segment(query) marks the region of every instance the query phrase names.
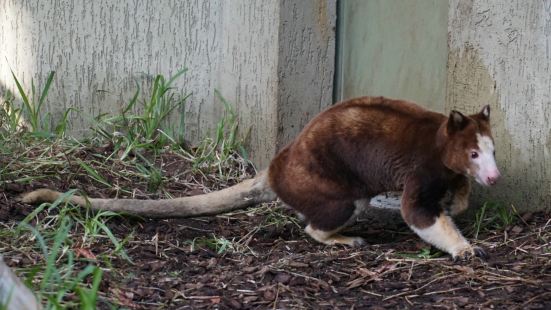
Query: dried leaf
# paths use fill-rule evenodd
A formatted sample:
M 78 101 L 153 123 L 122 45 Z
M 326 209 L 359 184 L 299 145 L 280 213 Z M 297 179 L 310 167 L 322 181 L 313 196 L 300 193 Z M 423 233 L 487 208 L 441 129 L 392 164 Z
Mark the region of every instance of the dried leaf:
M 74 251 L 77 257 L 83 257 L 88 259 L 95 260 L 97 259 L 96 255 L 93 254 L 90 249 L 80 248 L 78 248 L 74 250 Z

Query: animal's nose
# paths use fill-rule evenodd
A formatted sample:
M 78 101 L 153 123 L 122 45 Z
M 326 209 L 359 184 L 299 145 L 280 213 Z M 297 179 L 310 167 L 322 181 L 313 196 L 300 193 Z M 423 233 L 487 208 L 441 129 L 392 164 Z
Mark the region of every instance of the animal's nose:
M 488 176 L 487 179 L 488 184 L 493 185 L 495 185 L 500 177 L 500 173 L 498 171 L 497 173 L 491 176 Z

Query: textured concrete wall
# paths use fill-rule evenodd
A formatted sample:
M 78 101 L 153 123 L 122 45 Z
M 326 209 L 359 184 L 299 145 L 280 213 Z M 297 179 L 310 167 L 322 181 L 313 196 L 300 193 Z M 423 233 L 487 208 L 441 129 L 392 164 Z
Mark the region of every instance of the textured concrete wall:
M 216 86 L 225 97 L 237 105 L 237 110 L 240 120 L 240 127 L 242 135 L 249 132 L 247 144 L 247 148 L 255 162 L 261 167 L 267 164 L 276 151 L 277 126 L 278 120 L 276 116 L 278 102 L 277 97 L 279 89 L 278 71 L 279 3 L 271 1 L 256 1 L 240 0 L 238 1 L 222 1 L 222 16 L 221 27 L 217 30 L 220 34 L 222 42 L 219 52 L 220 58 L 220 66 L 209 71 L 209 79 L 216 82 Z M 216 111 L 209 119 L 217 119 L 216 115 L 220 115 L 223 107 L 219 104 L 210 102 L 204 105 Z M 197 125 L 202 130 L 212 127 L 207 121 Z M 209 59 L 204 59 L 202 63 L 209 63 Z
M 443 111 L 446 94 L 445 88 L 447 71 L 447 30 L 448 2 L 440 0 L 411 0 L 407 1 L 395 0 L 347 0 L 340 2 L 339 49 L 338 89 L 337 98 L 342 99 L 367 95 L 380 95 L 416 101 L 434 110 Z
M 278 73 L 280 81 L 279 103 L 277 112 L 278 118 L 278 149 L 294 138 L 307 122 L 321 110 L 333 103 L 333 87 L 335 58 L 336 1 L 326 0 L 305 1 L 301 0 L 280 0 L 281 8 Z
M 551 1 L 502 0 L 498 1 L 466 0 L 451 0 L 449 12 L 449 44 L 447 109 L 452 107 L 469 112 L 477 112 L 483 104 L 490 104 L 492 108 L 492 119 L 497 150 L 497 159 L 504 176 L 498 187 L 484 193 L 485 200 L 491 197 L 501 201 L 514 203 L 518 208 L 526 209 L 549 208 L 551 196 L 551 91 Z
M 223 110 L 213 91 L 218 88 L 224 97 L 235 104 L 239 115 L 242 132 L 250 131 L 249 148 L 256 162 L 264 166 L 279 146 L 285 143 L 314 114 L 331 103 L 333 64 L 335 9 L 334 0 L 291 1 L 203 0 L 187 1 L 165 0 L 161 4 L 145 0 L 108 1 L 60 0 L 37 1 L 29 0 L 0 0 L 0 87 L 14 88 L 8 65 L 12 67 L 24 84 L 29 85 L 32 78 L 41 82 L 52 69 L 57 72 L 55 83 L 47 103 L 47 110 L 58 116 L 65 108 L 73 107 L 83 112 L 73 115 L 73 132 L 81 133 L 88 129 L 92 117 L 104 112 L 117 113 L 134 92 L 136 79 L 143 85 L 157 73 L 169 75 L 184 67 L 190 68 L 188 72 L 177 84 L 187 92 L 194 92 L 185 108 L 187 138 L 195 142 L 213 129 Z
M 193 135 L 199 135 L 198 129 L 194 128 L 203 119 L 208 119 L 212 109 L 200 110 L 205 100 L 212 101 L 212 93 L 218 81 L 211 78 L 214 69 L 218 67 L 222 50 L 221 15 L 222 1 L 166 1 L 165 5 L 157 5 L 150 1 L 82 1 L 61 1 L 1 0 L 0 5 L 0 59 L 0 79 L 9 86 L 14 87 L 7 65 L 9 64 L 26 85 L 30 85 L 31 78 L 43 80 L 52 69 L 57 72 L 56 80 L 48 101 L 48 110 L 57 113 L 71 106 L 83 112 L 75 117 L 75 130 L 87 130 L 90 118 L 102 112 L 117 112 L 123 102 L 129 100 L 135 90 L 134 80 L 142 81 L 159 73 L 168 75 L 183 67 L 189 67 L 190 71 L 177 85 L 194 92 L 188 107 L 189 121 Z

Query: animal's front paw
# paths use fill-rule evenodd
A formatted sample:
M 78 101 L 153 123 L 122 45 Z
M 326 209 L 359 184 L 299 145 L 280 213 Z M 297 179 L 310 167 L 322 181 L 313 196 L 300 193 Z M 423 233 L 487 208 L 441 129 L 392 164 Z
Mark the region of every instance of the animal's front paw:
M 452 258 L 454 262 L 469 260 L 475 257 L 478 257 L 482 259 L 486 259 L 487 258 L 487 254 L 486 253 L 482 248 L 478 247 L 474 247 L 470 245 L 467 244 L 467 245 L 457 250 L 452 253 Z

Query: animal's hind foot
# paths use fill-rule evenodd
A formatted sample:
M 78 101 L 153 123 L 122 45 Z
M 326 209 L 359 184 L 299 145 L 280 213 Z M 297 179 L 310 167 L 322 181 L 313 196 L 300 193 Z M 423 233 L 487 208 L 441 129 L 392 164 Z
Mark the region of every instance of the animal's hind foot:
M 319 242 L 324 244 L 331 245 L 342 244 L 354 247 L 357 247 L 365 244 L 365 240 L 360 237 L 354 237 L 344 236 L 336 233 L 336 231 L 326 231 L 320 230 L 313 228 L 310 224 L 305 228 L 305 232 L 314 239 Z
M 338 234 L 334 234 L 330 239 L 331 242 L 326 244 L 344 244 L 353 247 L 359 247 L 365 244 L 366 243 L 364 239 L 360 237 L 355 237 L 345 236 Z

